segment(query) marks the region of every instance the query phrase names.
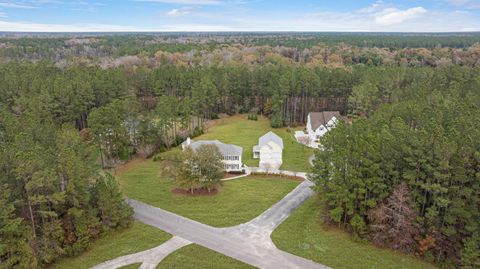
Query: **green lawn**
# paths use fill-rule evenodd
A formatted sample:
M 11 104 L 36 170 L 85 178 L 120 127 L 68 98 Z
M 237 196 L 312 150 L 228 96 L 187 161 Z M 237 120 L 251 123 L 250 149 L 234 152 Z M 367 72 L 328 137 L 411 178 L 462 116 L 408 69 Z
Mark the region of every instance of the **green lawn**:
M 307 201 L 299 208 L 282 224 L 276 229 L 272 235 L 272 239 L 279 249 L 283 250 L 315 261 L 336 269 L 343 269 L 400 268 L 435 268 L 434 266 L 413 257 L 397 252 L 391 250 L 378 248 L 370 244 L 357 242 L 353 241 L 350 235 L 342 231 L 332 228 L 327 229 L 320 224 L 319 217 L 319 208 L 318 199 L 314 197 Z
M 258 139 L 267 132 L 272 131 L 278 135 L 283 139 L 284 146 L 283 155 L 283 165 L 280 169 L 296 171 L 307 171 L 311 168 L 308 162 L 308 157 L 313 154 L 313 149 L 307 147 L 298 143 L 294 137 L 294 133 L 287 132 L 287 128 L 274 129 L 270 127 L 269 119 L 260 116 L 257 121 L 247 120 L 246 115 L 237 115 L 218 120 L 217 119 L 204 135 L 195 138 L 195 140 L 204 140 L 217 139 L 225 143 L 234 144 L 243 147 L 243 154 L 242 158 L 244 163 L 248 166 L 258 166 L 259 159 L 253 159 L 253 146 L 258 144 Z
M 247 222 L 259 215 L 282 198 L 299 184 L 299 181 L 272 176 L 253 176 L 225 182 L 217 195 L 209 196 L 189 196 L 174 194 L 170 192 L 175 187 L 174 180 L 161 174 L 160 163 L 149 160 L 139 161 L 127 169 L 117 174 L 123 192 L 126 196 L 198 221 L 210 225 L 218 227 L 225 227 Z
M 89 268 L 100 263 L 122 256 L 142 251 L 158 246 L 172 237 L 170 235 L 156 228 L 138 222 L 134 222 L 133 226 L 127 229 L 109 232 L 108 234 L 95 242 L 89 249 L 78 256 L 74 257 L 66 258 L 61 259 L 47 268 L 51 269 L 69 269 L 73 268 L 78 269 L 85 268 Z
M 198 245 L 193 244 L 184 247 L 166 257 L 157 267 L 157 269 L 209 269 L 213 268 L 218 269 L 251 269 L 256 267 L 246 264 L 224 255 Z

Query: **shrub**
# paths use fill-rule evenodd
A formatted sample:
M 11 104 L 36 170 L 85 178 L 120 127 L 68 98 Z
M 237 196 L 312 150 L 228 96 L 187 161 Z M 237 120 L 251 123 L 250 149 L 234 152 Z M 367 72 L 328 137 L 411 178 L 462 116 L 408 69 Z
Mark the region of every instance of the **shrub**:
M 163 157 L 159 154 L 157 154 L 153 156 L 152 160 L 156 162 L 157 161 L 162 161 L 163 159 Z
M 258 119 L 258 118 L 257 114 L 249 114 L 248 116 L 248 120 L 257 121 Z
M 192 137 L 196 137 L 202 135 L 204 133 L 203 128 L 197 126 L 197 127 L 194 128 L 192 135 Z M 179 144 L 181 144 L 180 142 Z

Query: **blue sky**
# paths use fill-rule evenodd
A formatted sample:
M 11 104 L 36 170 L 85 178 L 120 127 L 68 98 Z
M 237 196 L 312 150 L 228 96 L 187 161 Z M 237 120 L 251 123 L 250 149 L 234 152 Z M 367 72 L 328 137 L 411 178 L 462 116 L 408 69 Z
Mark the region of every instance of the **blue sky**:
M 416 32 L 480 31 L 480 0 L 386 0 L 382 1 L 358 0 L 354 1 L 338 0 L 332 1 L 320 0 L 316 1 L 298 0 L 287 1 L 281 0 L 124 0 L 75 0 L 71 1 L 57 0 L 0 0 L 0 31 L 90 32 L 95 31 L 369 31 Z

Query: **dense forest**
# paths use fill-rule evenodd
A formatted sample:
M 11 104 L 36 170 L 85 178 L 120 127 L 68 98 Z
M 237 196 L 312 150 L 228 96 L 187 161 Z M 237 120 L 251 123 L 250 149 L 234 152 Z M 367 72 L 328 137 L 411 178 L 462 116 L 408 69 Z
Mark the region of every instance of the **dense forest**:
M 388 79 L 390 84 L 378 84 L 378 76 L 371 77 L 354 87 L 350 99 L 350 108 L 353 113 L 367 116 L 354 120 L 352 124 L 341 124 L 322 139 L 323 151 L 317 152 L 317 161 L 312 175 L 325 206 L 325 220 L 350 230 L 359 237 L 371 239 L 375 244 L 392 248 L 421 257 L 449 268 L 478 268 L 480 260 L 480 116 L 480 77 L 477 69 L 449 69 L 414 70 L 414 74 L 402 73 Z
M 31 37 L 3 36 L 0 40 L 0 201 L 0 268 L 30 268 L 41 267 L 64 255 L 77 255 L 108 230 L 129 226 L 133 212 L 123 201 L 116 179 L 101 169 L 113 167 L 137 155 L 149 156 L 179 144 L 187 137 L 202 134 L 205 122 L 225 114 L 232 115 L 238 113 L 262 114 L 270 118 L 272 127 L 304 125 L 309 111 L 338 110 L 348 119 L 322 140 L 325 150 L 318 153 L 312 177 L 317 183 L 317 190 L 325 200 L 324 220 L 347 229 L 361 238 L 372 240 L 376 244 L 414 254 L 447 267 L 475 268 L 479 263 L 480 214 L 480 120 L 478 115 L 480 100 L 480 36 L 475 34 L 455 35 L 349 35 L 348 34 L 248 34 L 111 35 Z

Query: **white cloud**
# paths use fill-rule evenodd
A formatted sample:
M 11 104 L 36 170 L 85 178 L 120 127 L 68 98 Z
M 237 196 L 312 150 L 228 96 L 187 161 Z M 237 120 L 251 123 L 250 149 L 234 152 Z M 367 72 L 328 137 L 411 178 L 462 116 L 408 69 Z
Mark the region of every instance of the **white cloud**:
M 421 15 L 426 13 L 428 11 L 422 7 L 415 7 L 404 10 L 400 10 L 395 8 L 388 8 L 379 13 L 375 14 L 375 22 L 382 25 L 391 25 L 401 23 L 405 21 L 417 18 Z
M 78 22 L 73 24 L 45 24 L 32 22 L 10 21 L 6 19 L 0 19 L 0 31 L 51 32 L 117 32 L 170 31 L 317 31 L 348 31 L 357 32 L 361 31 L 386 32 L 439 32 L 480 31 L 480 17 L 473 12 L 467 11 L 444 10 L 432 9 L 427 10 L 423 7 L 418 6 L 404 8 L 383 2 L 377 2 L 362 9 L 340 12 L 335 11 L 331 12 L 303 13 L 286 11 L 282 13 L 272 11 L 268 12 L 261 10 L 253 10 L 243 6 L 225 5 L 215 6 L 214 11 L 206 10 L 210 13 L 201 13 L 201 7 L 194 5 L 180 6 L 165 12 L 166 16 L 175 17 L 170 19 L 163 17 L 158 19 L 156 25 L 142 26 L 142 22 L 136 22 L 135 26 L 123 25 L 91 24 Z M 222 3 L 232 3 L 239 0 L 226 0 Z M 194 2 L 192 0 L 180 0 L 174 2 L 185 1 Z M 168 1 L 173 2 L 173 0 L 154 0 L 158 1 Z M 185 16 L 192 13 L 196 16 Z M 199 0 L 203 1 L 214 1 L 212 0 Z
M 0 31 L 15 32 L 165 32 L 200 31 L 232 31 L 236 30 L 223 25 L 205 24 L 185 24 L 163 25 L 151 28 L 145 28 L 133 26 L 123 25 L 90 24 L 46 24 L 27 22 L 9 22 L 0 20 Z
M 191 7 L 182 7 L 184 8 L 173 9 L 167 12 L 166 15 L 170 17 L 177 17 L 187 15 L 192 13 L 194 9 Z
M 283 16 L 243 17 L 234 23 L 236 29 L 240 29 L 244 31 L 312 31 L 316 32 L 327 31 L 368 32 L 447 32 L 470 31 L 480 29 L 480 18 L 472 13 L 449 10 L 427 10 L 422 7 L 400 8 L 394 5 L 381 2 L 377 2 L 362 9 L 342 12 L 331 12 L 325 11 L 300 15 L 283 14 Z
M 452 5 L 462 7 L 476 9 L 480 9 L 480 1 L 476 0 L 444 0 L 448 3 Z
M 2 0 L 4 1 L 0 1 L 0 7 L 6 8 L 19 9 L 32 9 L 37 8 L 43 5 L 52 4 L 61 4 L 64 2 L 57 0 Z
M 168 4 L 191 5 L 215 5 L 220 4 L 223 2 L 220 0 L 136 0 L 134 1 L 141 2 L 152 2 Z
M 135 31 L 140 30 L 131 26 L 105 25 L 106 24 L 45 24 L 29 22 L 14 22 L 4 21 L 0 20 L 0 31 L 25 32 L 112 32 Z
M 0 2 L 0 7 L 9 8 L 29 9 L 37 8 L 34 6 L 30 5 L 21 3 L 11 2 Z
M 367 7 L 349 12 L 323 12 L 307 14 L 307 21 L 313 25 L 318 25 L 323 28 L 328 28 L 333 30 L 337 28 L 341 31 L 386 31 L 395 29 L 395 27 L 402 27 L 406 31 L 421 31 L 420 28 L 416 29 L 407 29 L 407 23 L 415 19 L 421 19 L 423 14 L 427 13 L 426 9 L 422 7 L 416 7 L 405 9 L 400 9 L 392 5 L 381 2 L 377 2 Z
M 6 18 L 7 17 L 6 13 L 2 12 L 0 12 L 0 18 Z

